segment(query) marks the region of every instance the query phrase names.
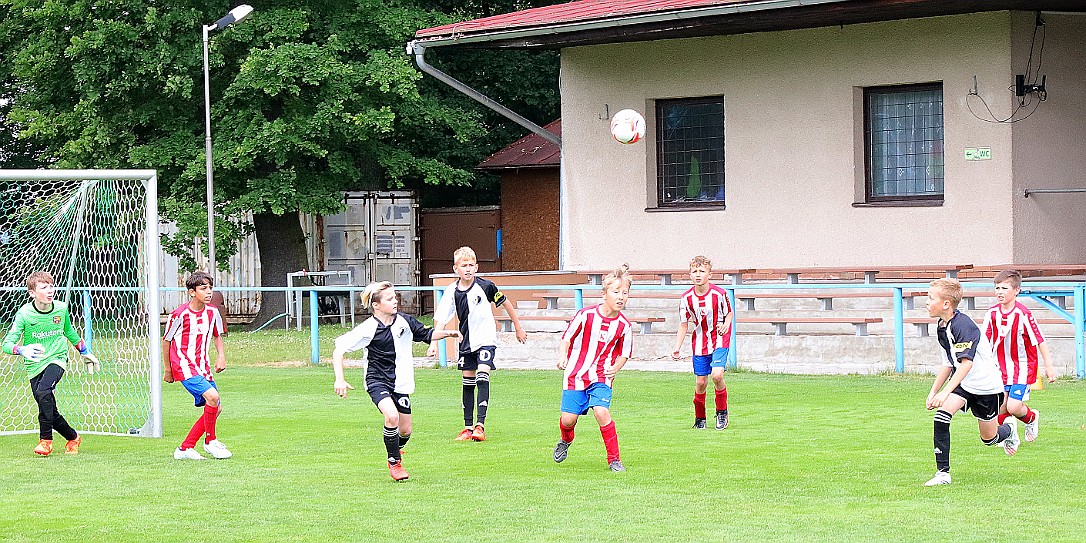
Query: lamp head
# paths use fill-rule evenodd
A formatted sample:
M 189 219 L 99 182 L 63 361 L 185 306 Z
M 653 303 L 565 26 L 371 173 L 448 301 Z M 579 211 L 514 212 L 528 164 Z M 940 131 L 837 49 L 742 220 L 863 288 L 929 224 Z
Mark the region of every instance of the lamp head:
M 253 10 L 252 6 L 246 4 L 242 4 L 231 10 L 228 14 L 217 21 L 210 26 L 208 30 L 223 29 L 234 23 L 239 22 L 248 16 Z

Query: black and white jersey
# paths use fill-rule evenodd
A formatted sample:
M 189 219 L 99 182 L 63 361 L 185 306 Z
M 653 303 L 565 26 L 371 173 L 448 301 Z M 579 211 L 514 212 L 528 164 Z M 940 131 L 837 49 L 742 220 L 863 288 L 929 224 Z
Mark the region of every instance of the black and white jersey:
M 391 325 L 387 326 L 372 316 L 355 328 L 335 340 L 336 350 L 348 352 L 367 349 L 367 364 L 366 377 L 367 389 L 371 383 L 377 382 L 392 385 L 395 392 L 399 394 L 410 394 L 414 392 L 412 342 L 431 342 L 433 330 L 426 327 L 412 316 L 397 312 Z
M 961 382 L 961 387 L 968 392 L 979 395 L 1000 393 L 1004 391 L 1002 377 L 990 344 L 970 317 L 956 310 L 949 322 L 938 321 L 938 340 L 944 352 L 943 366 L 952 367 L 952 372 L 957 370 L 959 361 L 963 359 L 973 360 L 972 368 Z
M 457 280 L 446 287 L 434 313 L 435 322 L 443 323 L 451 321 L 454 315 L 459 321 L 459 330 L 463 336 L 460 346 L 460 352 L 473 352 L 484 346 L 496 346 L 497 340 L 495 319 L 490 304 L 492 303 L 499 307 L 508 300 L 493 282 L 476 276 L 468 290 L 459 290 Z

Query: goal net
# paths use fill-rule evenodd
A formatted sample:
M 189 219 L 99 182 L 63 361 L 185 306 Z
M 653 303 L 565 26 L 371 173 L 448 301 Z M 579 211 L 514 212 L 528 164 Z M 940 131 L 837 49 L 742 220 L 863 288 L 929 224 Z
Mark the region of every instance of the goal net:
M 161 347 L 159 329 L 157 178 L 154 170 L 0 170 L 0 332 L 6 335 L 19 308 L 30 300 L 24 279 L 36 270 L 51 272 L 56 284 L 56 299 L 68 303 L 73 325 L 101 362 L 101 370 L 89 375 L 75 348 L 70 346 L 68 368 L 56 391 L 58 409 L 79 433 L 161 437 Z M 21 356 L 0 355 L 0 434 L 37 433 L 38 413 Z

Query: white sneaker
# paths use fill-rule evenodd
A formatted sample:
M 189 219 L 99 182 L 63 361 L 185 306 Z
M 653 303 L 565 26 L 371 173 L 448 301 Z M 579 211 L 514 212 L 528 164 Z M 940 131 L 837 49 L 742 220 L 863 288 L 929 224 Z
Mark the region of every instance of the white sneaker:
M 186 449 L 176 448 L 173 455 L 175 460 L 202 460 L 207 459 L 198 453 L 194 448 L 190 448 Z
M 1011 429 L 1011 434 L 1004 440 L 1003 445 L 1005 452 L 1009 456 L 1013 456 L 1017 451 L 1021 442 L 1021 440 L 1018 434 L 1017 423 L 1015 422 L 1010 423 Z
M 929 487 L 932 486 L 951 484 L 951 477 L 949 473 L 950 472 L 938 471 L 933 478 L 926 482 L 925 485 Z
M 1038 426 L 1039 422 L 1039 412 L 1034 409 L 1034 418 L 1033 422 L 1025 424 L 1025 432 L 1024 432 L 1026 441 L 1033 442 L 1037 438 L 1039 430 Z
M 216 439 L 204 444 L 204 450 L 213 457 L 217 459 L 226 459 L 231 457 L 232 453 L 221 442 Z

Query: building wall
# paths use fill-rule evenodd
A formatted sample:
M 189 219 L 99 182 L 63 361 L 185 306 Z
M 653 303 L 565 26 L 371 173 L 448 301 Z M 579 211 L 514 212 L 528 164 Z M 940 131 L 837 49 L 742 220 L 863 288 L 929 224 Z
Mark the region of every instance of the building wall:
M 596 268 L 626 261 L 636 268 L 675 268 L 697 253 L 707 253 L 721 267 L 904 265 L 970 263 L 978 265 L 1004 263 L 1014 259 L 1012 226 L 1008 221 L 982 223 L 984 216 L 1012 216 L 1012 127 L 977 120 L 967 109 L 974 74 L 985 100 L 1006 102 L 1006 86 L 1011 78 L 1011 13 L 1001 12 L 780 32 L 568 48 L 561 54 L 565 228 L 562 266 L 567 269 Z M 862 87 L 934 81 L 944 82 L 945 188 L 943 205 L 936 207 L 856 207 L 863 200 Z M 727 209 L 703 211 L 654 211 L 655 177 L 652 99 L 723 95 L 725 99 Z M 609 137 L 607 115 L 628 106 L 648 114 L 649 135 L 643 143 L 622 146 Z M 964 161 L 965 147 L 992 147 L 992 161 Z
M 503 237 L 502 271 L 559 270 L 558 247 L 559 225 L 559 171 L 557 167 L 541 169 L 524 169 L 503 173 L 501 177 L 501 220 Z
M 1014 227 L 1014 246 L 1013 257 L 1015 262 L 1081 262 L 1086 260 L 1086 237 L 1081 234 L 1086 226 L 1086 193 L 1022 195 L 1026 188 L 1086 188 L 1086 57 L 1086 15 L 1067 15 L 1045 14 L 1043 32 L 1038 32 L 1034 56 L 1034 67 L 1040 56 L 1041 65 L 1039 73 L 1046 75 L 1047 97 L 1028 118 L 1012 125 L 1014 183 L 1012 192 Z M 1012 18 L 1013 73 L 1024 73 L 1033 39 L 1036 16 L 1032 13 L 1019 13 Z M 1022 110 L 1028 114 L 1038 97 L 1032 95 L 1033 103 Z M 1040 48 L 1042 35 L 1044 40 L 1042 57 Z M 1012 106 L 1004 101 L 1004 112 Z

